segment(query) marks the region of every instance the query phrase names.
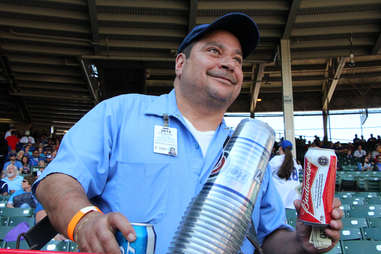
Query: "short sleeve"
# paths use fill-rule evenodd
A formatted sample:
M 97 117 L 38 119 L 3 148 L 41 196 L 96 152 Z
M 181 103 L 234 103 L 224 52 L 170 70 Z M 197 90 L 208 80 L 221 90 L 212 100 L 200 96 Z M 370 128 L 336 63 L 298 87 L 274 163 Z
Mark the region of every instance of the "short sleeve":
M 54 173 L 63 173 L 71 176 L 77 180 L 87 192 L 87 197 L 92 198 L 101 194 L 109 175 L 109 161 L 113 140 L 112 136 L 117 124 L 114 118 L 114 113 L 106 100 L 99 104 L 89 112 L 66 133 L 63 139 L 56 157 L 46 168 L 33 186 L 33 192 L 35 192 L 38 183 L 48 175 Z

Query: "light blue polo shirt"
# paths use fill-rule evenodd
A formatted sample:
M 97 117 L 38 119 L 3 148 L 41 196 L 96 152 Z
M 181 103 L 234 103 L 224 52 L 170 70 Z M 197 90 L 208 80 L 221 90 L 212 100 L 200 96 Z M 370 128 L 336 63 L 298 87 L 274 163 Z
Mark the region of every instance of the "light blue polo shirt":
M 92 203 L 96 205 L 104 212 L 120 212 L 126 216 L 130 222 L 152 223 L 157 235 L 156 253 L 165 254 L 186 208 L 193 197 L 198 194 L 222 151 L 223 144 L 231 131 L 223 121 L 218 127 L 209 147 L 205 159 L 197 142 L 191 133 L 186 127 L 185 122 L 176 104 L 175 91 L 173 90 L 168 94 L 158 96 L 150 96 L 131 94 L 118 96 L 102 102 L 87 114 L 67 132 L 62 141 L 57 156 L 42 173 L 39 180 L 51 173 L 58 172 L 68 174 L 80 182 Z M 288 228 L 285 224 L 285 212 L 282 204 L 267 172 L 264 179 L 253 214 L 254 221 L 258 234 L 258 238 L 262 242 L 265 236 L 280 227 Z M 164 126 L 163 114 L 169 114 L 169 127 L 177 129 L 177 138 L 178 148 L 176 157 L 153 152 L 154 140 L 154 125 Z M 253 253 L 254 248 L 246 239 L 243 245 L 243 253 Z

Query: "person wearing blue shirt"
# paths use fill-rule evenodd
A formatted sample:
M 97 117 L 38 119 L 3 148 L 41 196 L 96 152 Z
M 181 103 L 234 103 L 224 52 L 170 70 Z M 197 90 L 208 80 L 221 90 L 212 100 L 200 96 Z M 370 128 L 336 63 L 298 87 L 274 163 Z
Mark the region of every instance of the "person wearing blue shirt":
M 30 175 L 26 176 L 25 176 L 22 182 L 22 189 L 20 190 L 15 191 L 10 197 L 7 203 L 7 207 L 12 208 L 16 207 L 27 208 L 35 208 L 36 206 L 36 202 L 33 196 L 31 191 L 32 185 L 35 181 L 35 177 Z
M 5 173 L 6 177 L 2 179 L 2 180 L 8 184 L 8 190 L 9 194 L 13 194 L 15 191 L 22 190 L 22 185 L 23 177 L 18 175 L 18 171 L 15 165 L 11 164 L 7 166 Z
M 255 49 L 259 36 L 257 26 L 249 16 L 241 13 L 230 13 L 209 24 L 197 26 L 187 35 L 179 47 L 175 63 L 174 89 L 169 93 L 157 97 L 133 94 L 118 96 L 102 102 L 89 112 L 65 134 L 56 158 L 50 163 L 33 187 L 35 194 L 46 210 L 53 225 L 59 232 L 76 241 L 81 251 L 103 253 L 121 253 L 114 235 L 117 229 L 130 241 L 134 241 L 136 236 L 130 222 L 153 224 L 157 237 L 155 253 L 166 253 L 181 219 L 191 199 L 199 193 L 222 152 L 223 144 L 232 133 L 223 120 L 223 115 L 239 94 L 243 83 L 242 61 Z M 317 253 L 316 249 L 307 241 L 311 227 L 299 222 L 295 231 L 285 223 L 285 212 L 267 169 L 252 216 L 258 240 L 267 253 Z M 340 201 L 335 200 L 331 223 L 326 232 L 333 242 L 331 249 L 340 238 L 341 218 Z M 240 248 L 243 253 L 254 253 L 254 246 L 246 239 Z M 296 202 L 297 211 L 301 202 Z
M 12 164 L 16 166 L 18 170 L 21 170 L 23 167 L 22 163 L 20 161 L 16 160 L 16 153 L 10 153 L 9 156 L 9 161 L 5 162 L 3 166 L 3 170 L 7 170 L 5 169 L 9 166 L 8 165 Z

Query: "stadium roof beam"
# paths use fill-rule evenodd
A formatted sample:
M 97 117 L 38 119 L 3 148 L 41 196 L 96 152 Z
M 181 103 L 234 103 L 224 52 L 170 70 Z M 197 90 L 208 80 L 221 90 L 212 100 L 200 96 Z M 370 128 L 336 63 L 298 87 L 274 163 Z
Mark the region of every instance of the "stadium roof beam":
M 287 21 L 282 37 L 283 39 L 287 39 L 290 37 L 292 29 L 296 19 L 297 12 L 300 6 L 301 0 L 293 0 L 290 8 Z
M 264 67 L 265 67 L 263 63 L 256 65 L 256 70 L 255 75 L 253 74 L 253 82 L 251 88 L 251 93 L 250 112 L 250 117 L 254 117 L 254 113 L 256 106 L 257 101 L 264 74 Z M 254 74 L 254 67 L 255 65 L 253 65 L 253 72 Z
M 198 7 L 198 0 L 189 0 L 189 9 L 188 26 L 188 32 L 190 32 L 196 24 L 196 20 Z
M 374 54 L 378 54 L 380 52 L 381 48 L 381 33 L 380 33 L 374 47 L 373 48 L 371 53 Z
M 91 79 L 88 72 L 88 68 L 87 68 L 89 65 L 85 63 L 84 59 L 81 59 L 80 61 L 81 63 L 83 75 L 85 76 L 86 80 L 88 85 L 89 91 L 91 94 L 93 98 L 94 102 L 94 104 L 98 104 L 99 100 L 98 93 L 98 91 L 94 85 L 92 81 L 94 80 L 92 79 Z
M 94 53 L 97 54 L 98 54 L 100 50 L 98 45 L 100 38 L 99 33 L 99 29 L 97 15 L 96 4 L 95 0 L 88 0 L 88 8 L 90 24 L 91 29 L 92 39 L 94 49 Z
M 327 91 L 323 98 L 323 104 L 322 109 L 325 113 L 328 109 L 328 106 L 332 98 L 333 94 L 340 79 L 340 77 L 344 69 L 345 64 L 347 60 L 347 57 L 342 57 L 338 58 L 332 79 L 329 80 L 327 86 Z

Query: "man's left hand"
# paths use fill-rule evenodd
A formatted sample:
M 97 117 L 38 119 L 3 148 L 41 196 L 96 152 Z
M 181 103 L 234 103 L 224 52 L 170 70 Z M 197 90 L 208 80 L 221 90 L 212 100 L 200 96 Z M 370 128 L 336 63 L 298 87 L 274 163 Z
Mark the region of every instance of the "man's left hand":
M 325 230 L 326 235 L 333 241 L 330 247 L 323 249 L 318 249 L 313 246 L 309 241 L 310 234 L 313 226 L 306 225 L 302 221 L 298 220 L 296 223 L 296 232 L 298 240 L 301 242 L 302 246 L 306 253 L 323 253 L 327 252 L 333 248 L 337 243 L 340 239 L 340 233 L 343 226 L 341 220 L 343 216 L 343 212 L 340 208 L 342 202 L 336 197 L 333 202 L 333 209 L 331 213 L 331 217 L 332 217 L 331 221 L 328 226 Z M 297 212 L 299 213 L 301 206 L 301 201 L 297 199 L 294 203 Z

